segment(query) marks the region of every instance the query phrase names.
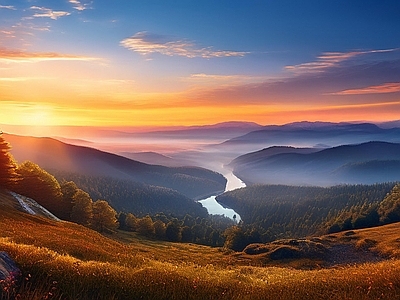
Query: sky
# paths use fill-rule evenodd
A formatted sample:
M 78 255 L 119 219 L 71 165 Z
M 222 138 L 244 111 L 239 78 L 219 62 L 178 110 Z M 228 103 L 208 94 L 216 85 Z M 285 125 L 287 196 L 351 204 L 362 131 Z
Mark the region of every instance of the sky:
M 262 124 L 281 124 L 299 121 L 384 121 L 400 119 L 400 0 L 357 1 L 345 0 L 279 0 L 217 0 L 136 0 L 132 1 L 80 0 L 0 0 L 0 124 L 52 126 L 59 125 L 88 126 L 180 126 L 212 124 L 228 121 L 244 121 Z

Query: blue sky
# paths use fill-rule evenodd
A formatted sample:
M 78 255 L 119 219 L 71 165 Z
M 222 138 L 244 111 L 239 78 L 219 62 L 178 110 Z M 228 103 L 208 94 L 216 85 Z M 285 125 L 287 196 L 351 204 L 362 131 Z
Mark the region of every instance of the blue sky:
M 0 104 L 3 112 L 16 115 L 17 108 L 24 113 L 7 123 L 20 123 L 24 120 L 40 119 L 43 124 L 55 125 L 80 124 L 151 125 L 150 118 L 157 119 L 157 125 L 201 124 L 232 120 L 254 121 L 265 124 L 305 120 L 389 120 L 400 114 L 400 1 L 234 1 L 165 1 L 146 0 L 124 1 L 76 0 L 42 1 L 37 0 L 15 1 L 0 0 Z

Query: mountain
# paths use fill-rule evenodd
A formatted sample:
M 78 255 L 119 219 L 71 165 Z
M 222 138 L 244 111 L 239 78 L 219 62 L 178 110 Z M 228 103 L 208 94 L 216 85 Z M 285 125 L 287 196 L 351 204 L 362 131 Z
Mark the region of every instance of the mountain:
M 211 125 L 197 126 L 193 126 L 178 128 L 173 128 L 169 130 L 163 130 L 143 132 L 139 133 L 119 132 L 120 137 L 143 137 L 152 138 L 156 137 L 165 139 L 165 138 L 169 139 L 173 138 L 184 139 L 191 139 L 189 140 L 198 139 L 227 139 L 253 131 L 262 128 L 262 126 L 256 123 L 250 122 L 225 122 Z
M 242 155 L 234 159 L 228 166 L 233 166 L 243 164 L 247 164 L 249 161 L 255 164 L 259 161 L 263 162 L 262 161 L 267 158 L 278 154 L 291 153 L 305 154 L 312 153 L 322 150 L 318 148 L 298 148 L 287 146 L 271 146 L 273 147 L 266 148 L 259 151 L 254 152 Z
M 400 120 L 392 120 L 394 121 L 389 121 L 385 122 L 377 123 L 378 126 L 382 128 L 397 128 L 395 127 L 399 128 L 400 126 Z
M 226 179 L 220 174 L 203 168 L 195 167 L 168 167 L 143 163 L 124 157 L 91 148 L 67 144 L 51 138 L 41 138 L 20 136 L 4 134 L 5 140 L 9 142 L 12 146 L 11 152 L 18 162 L 29 160 L 34 162 L 44 169 L 52 173 L 52 171 L 80 174 L 87 176 L 116 178 L 114 179 L 126 180 L 173 189 L 190 198 L 198 198 L 223 191 L 226 184 Z
M 345 145 L 313 152 L 309 149 L 301 149 L 282 147 L 273 147 L 238 157 L 230 163 L 236 175 L 248 184 L 258 183 L 271 184 L 308 185 L 328 186 L 338 184 L 370 184 L 379 182 L 400 181 L 400 144 L 384 142 L 369 142 L 361 144 Z
M 185 160 L 178 160 L 168 156 L 161 154 L 160 154 L 156 152 L 148 151 L 146 152 L 120 152 L 119 155 L 126 157 L 130 159 L 150 164 L 154 164 L 166 166 L 171 167 L 175 167 L 193 165 L 193 162 L 192 162 Z
M 250 132 L 244 135 L 233 138 L 222 143 L 217 147 L 222 148 L 236 148 L 246 152 L 254 151 L 258 149 L 278 145 L 301 147 L 313 147 L 319 144 L 324 144 L 330 147 L 347 144 L 362 143 L 370 141 L 375 141 L 400 142 L 400 127 L 390 128 L 382 128 L 374 124 L 368 123 L 339 123 L 317 122 L 298 122 L 279 126 L 266 126 L 262 129 Z

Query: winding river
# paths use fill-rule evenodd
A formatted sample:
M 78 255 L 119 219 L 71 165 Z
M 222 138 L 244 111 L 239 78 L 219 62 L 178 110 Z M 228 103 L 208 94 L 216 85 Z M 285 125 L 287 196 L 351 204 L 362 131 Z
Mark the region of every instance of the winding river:
M 215 200 L 218 195 L 215 195 L 199 201 L 207 210 L 209 214 L 215 214 L 224 215 L 228 217 L 233 219 L 233 216 L 236 215 L 236 221 L 240 221 L 241 219 L 239 215 L 232 209 L 223 206 Z M 230 171 L 222 175 L 227 179 L 227 184 L 224 192 L 230 191 L 247 186 L 243 182 Z

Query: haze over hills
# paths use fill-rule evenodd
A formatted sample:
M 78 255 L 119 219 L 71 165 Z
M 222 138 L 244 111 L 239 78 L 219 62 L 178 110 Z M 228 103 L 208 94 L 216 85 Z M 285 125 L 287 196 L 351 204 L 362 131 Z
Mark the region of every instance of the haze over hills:
M 186 166 L 195 164 L 195 162 L 188 160 L 180 159 L 174 159 L 174 158 L 155 152 L 148 151 L 144 152 L 123 152 L 119 153 L 119 155 L 135 160 L 146 163 L 151 164 L 164 165 L 162 166 L 175 167 Z
M 253 122 L 233 122 L 227 122 L 219 123 L 211 125 L 197 126 L 191 126 L 182 128 L 167 130 L 162 130 L 139 133 L 134 135 L 144 135 L 150 137 L 175 138 L 202 139 L 227 139 L 235 137 L 258 129 L 263 128 L 263 126 Z
M 248 184 L 260 183 L 267 184 L 310 185 L 329 186 L 339 184 L 368 184 L 380 182 L 400 181 L 400 144 L 384 142 L 368 142 L 360 144 L 339 146 L 318 151 L 313 151 L 309 149 L 299 148 L 273 147 L 241 156 L 231 162 L 235 174 Z
M 400 142 L 400 128 L 391 126 L 387 124 L 382 124 L 387 128 L 383 128 L 371 123 L 340 123 L 318 122 L 298 122 L 279 126 L 275 125 L 271 126 L 265 126 L 263 129 L 257 130 L 221 143 L 217 148 L 224 149 L 235 148 L 240 149 L 245 152 L 255 151 L 259 149 L 279 145 L 284 146 L 307 147 L 321 146 L 330 147 L 348 144 L 362 143 L 372 141 Z
M 223 141 L 258 129 L 263 128 L 263 126 L 253 122 L 244 122 L 232 121 L 230 122 L 224 122 L 210 125 L 196 126 L 181 126 L 147 127 L 94 127 L 86 126 L 82 127 L 76 126 L 57 126 L 43 127 L 32 124 L 31 126 L 15 125 L 10 125 L 0 124 L 1 128 L 4 132 L 9 132 L 18 135 L 27 135 L 28 131 L 30 136 L 43 137 L 54 137 L 58 139 L 62 139 L 66 142 L 71 143 L 89 143 L 95 140 L 108 139 L 124 139 L 147 138 L 172 139 L 176 138 L 183 139 L 202 139 Z M 137 152 L 142 149 L 136 149 Z
M 169 188 L 173 189 L 190 198 L 196 198 L 223 191 L 227 180 L 221 175 L 217 173 L 203 168 L 195 167 L 177 167 L 173 168 L 157 165 L 150 165 L 113 154 L 101 151 L 91 148 L 71 145 L 49 138 L 43 138 L 27 137 L 5 134 L 4 137 L 12 146 L 11 152 L 18 162 L 22 162 L 26 160 L 30 160 L 36 163 L 41 167 L 49 171 L 54 170 L 85 175 L 101 177 L 107 177 L 124 180 L 129 180 L 141 183 Z

